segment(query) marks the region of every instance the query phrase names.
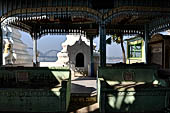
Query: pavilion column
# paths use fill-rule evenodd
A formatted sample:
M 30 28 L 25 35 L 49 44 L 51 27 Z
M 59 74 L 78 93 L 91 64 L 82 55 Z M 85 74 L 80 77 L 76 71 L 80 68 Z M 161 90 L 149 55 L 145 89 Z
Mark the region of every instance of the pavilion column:
M 100 66 L 103 67 L 106 65 L 106 27 L 105 23 L 101 22 L 103 23 L 99 24 L 99 28 L 100 40 Z
M 91 68 L 90 66 L 91 70 L 90 73 L 91 71 L 91 76 L 94 76 L 94 63 L 93 50 L 93 37 L 90 37 L 90 47 L 91 59 Z
M 0 66 L 4 65 L 3 64 L 3 36 L 2 32 L 1 23 L 0 24 Z
M 145 61 L 147 65 L 148 63 L 148 48 L 149 34 L 149 25 L 147 23 L 145 26 L 145 30 L 144 34 L 145 38 Z
M 33 66 L 36 67 L 38 66 L 37 61 L 37 36 L 36 31 L 33 35 Z

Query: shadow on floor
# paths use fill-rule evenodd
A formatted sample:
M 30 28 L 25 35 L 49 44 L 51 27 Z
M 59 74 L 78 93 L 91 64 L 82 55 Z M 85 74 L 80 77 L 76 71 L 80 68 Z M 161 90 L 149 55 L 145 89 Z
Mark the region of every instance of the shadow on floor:
M 74 81 L 87 80 L 96 80 L 96 77 L 74 77 L 73 76 L 72 81 Z
M 97 103 L 95 102 L 80 102 L 82 103 L 76 102 L 70 102 L 70 105 L 68 109 L 68 113 L 99 113 L 99 109 Z
M 90 96 L 92 94 L 96 93 L 96 89 L 93 87 L 86 87 L 86 86 L 74 83 L 70 84 L 72 85 L 71 88 L 72 86 L 71 90 L 72 88 L 72 94 L 74 95 L 83 96 L 85 93 L 85 95 L 89 95 Z
M 71 91 L 71 95 L 70 102 L 68 110 L 68 113 L 99 113 L 99 107 L 97 101 L 96 84 L 96 77 L 74 77 L 73 79 L 72 77 Z

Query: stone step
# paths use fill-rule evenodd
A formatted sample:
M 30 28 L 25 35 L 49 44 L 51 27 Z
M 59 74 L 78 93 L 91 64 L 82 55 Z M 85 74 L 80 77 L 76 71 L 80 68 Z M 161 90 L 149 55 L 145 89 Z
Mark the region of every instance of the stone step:
M 96 78 L 94 77 L 73 77 L 71 82 L 72 84 L 71 89 L 71 93 L 70 104 L 68 109 L 68 113 L 99 113 L 99 104 L 97 102 L 97 97 L 96 82 Z
M 96 95 L 94 96 L 89 96 L 81 95 L 80 93 L 80 96 L 76 95 L 71 95 L 71 100 L 69 101 L 74 102 L 87 102 L 85 103 L 92 102 L 97 102 L 97 96 Z
M 68 113 L 98 113 L 99 111 L 99 104 L 97 102 L 97 96 L 87 96 L 83 95 L 85 96 L 80 95 L 80 96 L 75 95 L 71 95 L 71 97 L 70 104 L 68 109 Z

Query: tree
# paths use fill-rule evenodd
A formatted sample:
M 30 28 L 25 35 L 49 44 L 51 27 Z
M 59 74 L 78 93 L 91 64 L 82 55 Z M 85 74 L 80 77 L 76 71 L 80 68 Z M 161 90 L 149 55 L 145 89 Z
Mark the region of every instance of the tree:
M 111 44 L 111 40 L 114 42 L 118 43 L 116 44 L 121 44 L 121 46 L 123 57 L 123 63 L 126 63 L 126 59 L 125 50 L 123 43 L 124 42 L 123 37 L 123 35 L 119 34 L 114 34 L 114 35 L 106 40 L 107 45 L 108 44 Z

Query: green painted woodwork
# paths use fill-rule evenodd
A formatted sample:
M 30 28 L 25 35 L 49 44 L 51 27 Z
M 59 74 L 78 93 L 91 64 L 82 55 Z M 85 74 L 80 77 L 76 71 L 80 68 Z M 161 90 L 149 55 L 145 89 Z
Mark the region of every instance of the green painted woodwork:
M 116 112 L 132 112 L 136 113 L 141 112 L 162 112 L 167 108 L 169 104 L 170 92 L 170 88 L 164 86 L 159 82 L 161 82 L 157 75 L 157 67 L 153 65 L 139 64 L 115 64 L 111 66 L 113 67 L 99 67 L 98 74 L 98 81 L 97 79 L 98 87 L 97 86 L 98 93 L 98 99 L 100 111 L 102 113 L 109 112 L 107 113 Z M 128 76 L 130 79 L 126 80 L 125 81 L 125 76 Z M 159 81 L 157 82 L 159 83 L 155 84 L 155 80 Z
M 104 22 L 101 22 L 100 26 L 99 24 L 100 39 L 100 66 L 104 67 L 106 64 L 106 26 Z
M 66 112 L 68 108 L 70 100 L 71 77 L 71 74 L 69 69 L 65 68 L 58 68 L 54 67 L 50 68 L 46 67 L 41 68 L 35 67 L 37 68 L 21 67 L 17 68 L 7 67 L 1 67 L 0 76 L 0 111 L 31 112 Z
M 142 48 L 141 50 L 142 46 L 142 43 L 138 43 L 140 44 L 128 45 L 129 54 L 128 52 L 128 57 L 131 58 L 142 58 Z
M 144 41 L 145 45 L 145 57 L 144 55 L 145 59 L 145 61 L 148 65 L 148 60 L 149 56 L 148 58 L 149 55 L 148 50 L 149 44 L 148 46 L 150 36 L 151 36 L 149 31 L 149 27 L 153 26 L 152 25 L 150 26 L 149 24 L 145 24 L 145 33 L 144 31 L 145 39 L 144 37 L 145 43 Z M 161 19 L 160 18 L 160 20 L 161 20 Z
M 156 66 L 141 64 L 114 64 L 116 65 L 112 65 L 112 67 L 99 67 L 98 73 L 98 77 L 100 78 L 104 78 L 106 80 L 114 81 L 118 81 L 120 82 L 125 81 L 123 77 L 123 74 L 126 72 L 132 72 L 133 74 L 133 81 L 136 82 L 150 82 L 154 81 L 155 77 L 157 77 L 157 73 Z
M 145 52 L 144 54 L 145 50 L 144 41 L 142 37 L 132 37 L 134 38 L 126 39 L 127 43 L 127 63 L 129 64 L 136 63 L 145 62 Z
M 3 51 L 3 46 L 2 48 L 3 44 L 3 39 L 1 26 L 1 21 L 0 23 L 0 67 L 3 63 L 3 53 L 2 55 Z

